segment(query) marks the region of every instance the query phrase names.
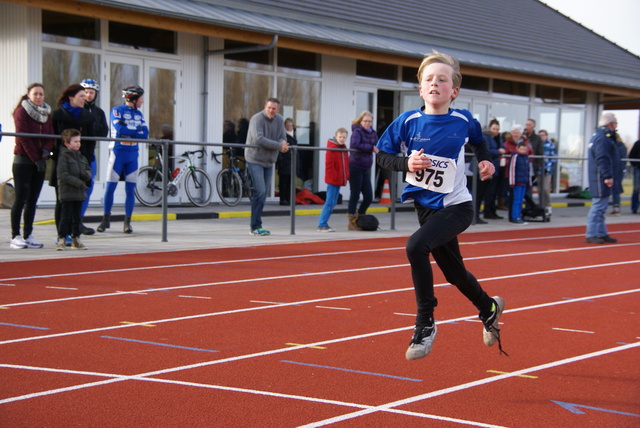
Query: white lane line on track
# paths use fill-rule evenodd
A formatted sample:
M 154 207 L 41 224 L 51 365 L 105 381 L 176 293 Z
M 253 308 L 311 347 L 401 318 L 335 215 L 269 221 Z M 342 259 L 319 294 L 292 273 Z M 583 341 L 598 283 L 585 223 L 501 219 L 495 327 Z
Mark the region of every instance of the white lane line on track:
M 399 289 L 387 290 L 349 295 L 328 297 L 309 300 L 275 304 L 264 306 L 244 308 L 211 313 L 193 315 L 159 320 L 138 322 L 129 324 L 112 326 L 46 335 L 0 341 L 0 345 L 35 340 L 39 340 L 102 331 L 134 327 L 149 324 L 156 324 L 230 314 L 277 308 L 332 301 L 409 291 L 414 287 L 408 287 Z M 550 270 L 479 279 L 482 282 L 515 278 L 577 270 L 617 266 L 628 264 L 640 263 L 640 259 L 635 261 L 619 262 Z M 297 277 L 315 275 L 310 274 L 252 279 L 252 281 L 262 281 L 292 277 Z M 589 298 L 575 298 L 577 299 L 564 300 L 557 303 L 581 301 Z M 613 293 L 631 293 L 640 291 L 640 288 Z M 343 273 L 344 271 L 321 272 L 322 276 L 329 273 Z M 448 283 L 434 285 L 436 287 L 448 286 Z M 362 268 L 355 271 L 375 269 L 376 268 Z M 222 283 L 233 283 L 245 281 L 228 281 Z M 73 299 L 58 299 L 54 301 L 67 300 L 75 300 Z M 513 312 L 518 311 L 513 309 L 505 312 Z M 212 283 L 207 285 L 215 285 L 220 283 Z M 4 305 L 1 307 L 7 307 L 13 305 Z M 174 289 L 184 287 L 174 287 Z
M 573 357 L 486 378 L 377 406 L 364 405 L 340 401 L 241 388 L 154 378 L 152 376 L 226 362 L 295 350 L 310 346 L 318 346 L 318 344 L 299 346 L 220 360 L 129 376 L 94 372 L 80 371 L 7 364 L 0 364 L 4 368 L 105 377 L 110 378 L 105 380 L 45 391 L 0 400 L 0 404 L 26 400 L 39 397 L 61 393 L 129 380 L 147 381 L 253 394 L 357 408 L 362 410 L 306 425 L 303 427 L 318 427 L 378 412 L 387 412 L 460 423 L 474 426 L 487 427 L 497 427 L 492 425 L 435 415 L 404 411 L 394 408 L 396 407 L 435 397 L 453 393 L 502 380 L 525 375 L 530 373 L 630 349 L 640 346 L 640 342 L 637 342 Z M 383 332 L 319 342 L 323 344 L 333 343 L 397 331 L 398 329 Z M 442 323 L 450 323 L 461 319 L 442 321 Z M 567 303 L 563 302 L 549 302 L 550 305 Z
M 336 417 L 298 427 L 299 428 L 314 428 L 345 421 L 351 419 L 380 411 L 388 411 L 396 407 L 464 390 L 511 378 L 576 362 L 630 349 L 640 346 L 640 342 L 607 349 L 564 359 L 536 366 L 467 383 L 420 395 L 389 403 L 383 405 Z
M 111 378 L 108 382 L 115 381 L 134 380 L 185 386 L 255 395 L 333 405 L 352 408 L 363 409 L 376 409 L 373 406 L 334 400 L 259 390 L 228 386 L 207 384 L 175 380 L 141 377 L 143 375 L 133 376 L 125 376 L 113 374 L 70 370 L 53 369 L 49 368 L 6 364 L 0 364 L 0 367 L 15 369 L 91 376 L 106 377 Z M 474 426 L 492 428 L 504 428 L 498 425 L 493 425 L 453 418 L 395 409 L 385 410 L 387 412 L 423 418 L 446 421 Z M 0 405 L 15 401 L 21 401 L 41 396 L 37 393 L 33 394 L 29 394 L 19 397 L 14 397 L 4 400 L 0 400 Z M 61 393 L 76 390 L 76 387 L 68 387 L 50 391 L 53 393 Z M 104 384 L 104 382 L 95 382 L 96 386 Z M 78 386 L 83 387 L 88 384 Z
M 111 297 L 116 295 L 131 294 L 146 294 L 149 292 L 167 291 L 207 286 L 224 285 L 273 279 L 283 279 L 308 276 L 323 275 L 339 273 L 357 272 L 365 270 L 403 268 L 410 265 L 407 263 L 405 264 L 359 268 L 321 272 L 311 272 L 273 277 L 246 279 L 207 283 L 194 284 L 141 290 L 123 291 L 117 291 L 114 293 L 107 293 L 95 295 L 91 295 L 77 296 L 37 301 L 31 301 L 16 303 L 0 304 L 0 306 L 6 307 L 19 306 L 75 300 L 80 300 L 103 297 Z M 493 259 L 508 257 L 516 257 L 559 252 L 583 250 L 593 248 L 608 248 L 600 246 L 598 247 L 580 247 L 572 249 L 560 250 L 549 250 L 530 252 L 513 253 L 498 255 L 471 257 L 465 258 L 466 261 L 474 260 Z M 639 260 L 620 262 L 618 263 L 635 263 Z M 252 261 L 249 259 L 245 259 L 237 262 L 247 262 Z M 621 244 L 624 245 L 640 245 L 640 243 L 633 244 Z M 255 261 L 264 259 L 252 259 Z M 436 264 L 433 260 L 430 264 Z M 135 269 L 128 269 L 125 271 L 130 271 Z M 99 271 L 98 273 L 102 273 L 106 271 Z M 568 268 L 569 271 L 575 268 Z M 582 267 L 577 267 L 576 271 Z M 530 275 L 538 274 L 534 272 Z M 508 277 L 499 277 L 499 279 Z M 313 257 L 321 255 L 317 254 Z
M 26 280 L 88 275 L 107 274 L 123 272 L 178 268 L 239 263 L 247 263 L 265 261 L 271 261 L 284 259 L 286 260 L 298 258 L 312 258 L 326 256 L 336 256 L 378 252 L 397 251 L 404 251 L 406 247 L 391 247 L 383 248 L 345 251 L 325 253 L 302 254 L 274 257 L 268 257 L 244 259 L 226 260 L 211 262 L 200 262 L 179 264 L 115 269 L 86 271 L 56 274 L 38 275 L 10 278 L 0 278 L 0 281 Z M 617 244 L 613 247 L 608 245 L 604 246 L 585 246 L 563 249 L 517 253 L 517 255 L 525 255 L 546 254 L 558 252 L 596 250 L 602 250 L 610 248 L 617 248 L 625 246 L 638 246 L 640 243 Z M 558 235 L 556 236 L 546 236 L 526 238 L 483 241 L 460 243 L 460 245 L 476 245 L 485 244 L 508 243 L 523 241 L 562 239 L 584 235 Z M 514 253 L 487 256 L 472 258 L 465 258 L 465 260 L 505 257 L 513 257 Z M 632 231 L 627 231 L 622 233 L 629 233 Z

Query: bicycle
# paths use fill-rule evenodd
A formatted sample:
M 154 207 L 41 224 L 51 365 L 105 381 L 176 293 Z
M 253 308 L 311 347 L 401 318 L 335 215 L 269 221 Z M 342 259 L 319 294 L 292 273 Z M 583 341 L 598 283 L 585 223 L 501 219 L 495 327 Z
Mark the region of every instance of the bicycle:
M 190 202 L 197 206 L 202 207 L 208 205 L 211 199 L 213 190 L 211 178 L 205 170 L 194 166 L 193 159 L 196 154 L 198 159 L 204 157 L 206 153 L 204 149 L 193 151 L 186 151 L 180 156 L 171 156 L 170 159 L 177 159 L 179 164 L 186 163 L 185 167 L 181 168 L 177 167 L 167 179 L 167 194 L 175 197 L 178 193 L 178 186 L 182 179 L 185 178 L 185 192 Z M 135 189 L 135 197 L 144 205 L 150 207 L 160 206 L 162 199 L 162 168 L 163 163 L 162 148 L 158 146 L 152 145 L 156 152 L 154 164 L 139 168 L 138 177 Z
M 246 167 L 246 160 L 236 157 L 234 149 L 230 147 L 224 149 L 224 153 L 218 153 L 212 152 L 212 157 L 217 163 L 221 163 L 216 156 L 220 155 L 229 157 L 229 161 L 227 166 L 221 169 L 216 178 L 216 188 L 222 202 L 226 205 L 232 207 L 239 204 L 243 196 L 251 198 L 253 192 L 253 188 L 249 172 Z M 240 164 L 244 164 L 244 168 L 240 168 Z

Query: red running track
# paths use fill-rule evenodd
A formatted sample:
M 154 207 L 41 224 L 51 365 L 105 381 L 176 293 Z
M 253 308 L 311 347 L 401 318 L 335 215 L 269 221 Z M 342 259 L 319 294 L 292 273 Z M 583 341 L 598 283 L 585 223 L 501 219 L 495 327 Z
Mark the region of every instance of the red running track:
M 583 243 L 583 227 L 462 234 L 461 243 L 467 266 L 490 294 L 504 297 L 508 306 L 501 320 L 503 344 L 510 357 L 500 356 L 497 347 L 484 347 L 475 308 L 434 269 L 439 305 L 435 315 L 440 329 L 432 353 L 425 359 L 408 362 L 403 355 L 411 335 L 415 306 L 403 238 L 308 243 L 41 261 L 0 263 L 0 427 L 69 426 L 173 427 L 320 426 L 377 426 L 640 427 L 640 323 L 639 319 L 640 225 L 622 224 L 609 227 L 621 241 L 617 245 L 595 246 Z

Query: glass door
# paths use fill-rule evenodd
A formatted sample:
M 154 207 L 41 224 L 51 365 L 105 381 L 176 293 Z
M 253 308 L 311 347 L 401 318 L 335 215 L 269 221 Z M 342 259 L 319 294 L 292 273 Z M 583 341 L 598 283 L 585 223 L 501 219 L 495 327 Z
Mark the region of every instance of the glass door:
M 145 101 L 141 108 L 148 125 L 150 139 L 164 139 L 173 140 L 176 114 L 176 103 L 179 71 L 179 67 L 174 64 L 153 60 L 120 55 L 105 56 L 102 96 L 100 102 L 109 122 L 110 108 L 123 104 L 122 89 L 132 85 L 140 85 L 145 91 Z M 99 168 L 98 178 L 103 185 L 109 156 L 108 145 L 103 143 L 100 147 Z M 149 159 L 153 159 L 156 153 L 145 144 L 140 145 L 139 162 L 140 166 L 149 164 Z M 124 186 L 118 186 L 115 196 L 115 203 L 124 202 Z M 97 199 L 102 197 L 101 192 L 95 192 Z M 169 156 L 173 155 L 171 146 Z

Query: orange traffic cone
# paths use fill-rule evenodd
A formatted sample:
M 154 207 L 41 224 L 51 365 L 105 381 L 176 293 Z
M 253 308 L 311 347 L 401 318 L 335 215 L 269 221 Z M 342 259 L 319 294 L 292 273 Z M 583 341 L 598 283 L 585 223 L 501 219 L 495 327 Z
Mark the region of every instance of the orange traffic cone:
M 389 205 L 391 204 L 390 190 L 389 185 L 389 180 L 385 179 L 384 183 L 381 197 L 380 202 L 380 204 Z

